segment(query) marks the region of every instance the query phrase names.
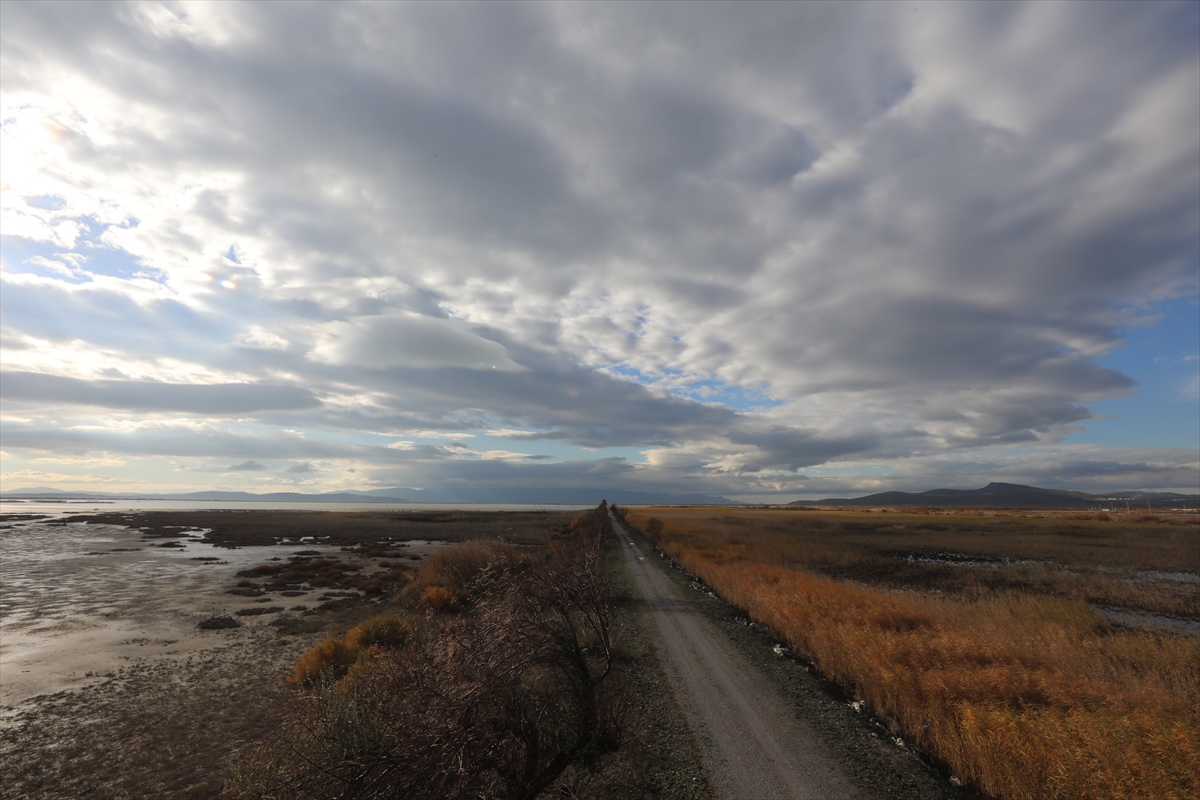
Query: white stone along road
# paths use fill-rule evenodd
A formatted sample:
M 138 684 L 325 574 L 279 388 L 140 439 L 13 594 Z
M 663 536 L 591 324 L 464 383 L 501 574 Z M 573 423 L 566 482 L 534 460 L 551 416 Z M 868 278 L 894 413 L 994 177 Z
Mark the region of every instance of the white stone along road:
M 663 571 L 661 559 L 646 554 L 633 545 L 620 520 L 612 518 L 631 571 L 659 629 L 669 674 L 705 744 L 715 787 L 721 797 L 731 800 L 773 800 L 777 798 L 798 798 L 826 800 L 864 796 L 837 764 L 826 745 L 777 693 L 768 678 L 711 625 Z

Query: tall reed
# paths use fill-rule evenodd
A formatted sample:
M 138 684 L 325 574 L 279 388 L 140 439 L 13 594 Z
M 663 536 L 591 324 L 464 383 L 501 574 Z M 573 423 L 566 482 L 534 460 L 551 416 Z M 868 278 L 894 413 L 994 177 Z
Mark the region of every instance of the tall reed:
M 941 760 L 955 775 L 997 798 L 1200 797 L 1200 637 L 1165 637 L 1146 632 L 1112 631 L 1084 601 L 1017 593 L 998 593 L 972 598 L 896 592 L 829 579 L 800 568 L 777 566 L 789 554 L 776 551 L 767 564 L 751 544 L 672 520 L 669 512 L 631 511 L 629 521 L 645 530 L 651 515 L 666 520 L 655 540 L 671 557 L 816 665 L 823 673 L 898 722 L 905 737 Z

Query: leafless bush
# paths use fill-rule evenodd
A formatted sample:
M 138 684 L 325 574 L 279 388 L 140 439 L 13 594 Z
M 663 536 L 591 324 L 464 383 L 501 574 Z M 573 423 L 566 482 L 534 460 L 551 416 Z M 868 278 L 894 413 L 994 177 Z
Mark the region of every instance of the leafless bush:
M 428 616 L 403 646 L 358 665 L 339 681 L 327 681 L 299 699 L 277 742 L 240 763 L 225 791 L 228 798 L 351 798 L 416 797 L 529 799 L 541 794 L 570 764 L 588 764 L 620 745 L 626 702 L 620 682 L 613 673 L 611 592 L 603 557 L 603 538 L 608 530 L 607 510 L 603 507 L 586 515 L 543 559 L 523 567 L 513 559 L 493 558 L 478 571 L 470 587 L 476 603 L 469 614 Z

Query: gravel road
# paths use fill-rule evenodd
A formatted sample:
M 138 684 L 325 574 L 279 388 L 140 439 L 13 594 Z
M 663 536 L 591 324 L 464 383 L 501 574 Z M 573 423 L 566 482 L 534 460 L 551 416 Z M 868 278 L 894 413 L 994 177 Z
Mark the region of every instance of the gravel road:
M 620 536 L 628 564 L 660 630 L 666 659 L 695 726 L 703 733 L 717 792 L 731 800 L 765 800 L 777 798 L 856 798 L 864 796 L 838 766 L 830 752 L 809 727 L 775 691 L 769 680 L 701 615 L 663 571 L 659 557 L 646 555 L 631 544 L 629 536 Z M 612 520 L 619 536 L 624 529 L 619 520 Z

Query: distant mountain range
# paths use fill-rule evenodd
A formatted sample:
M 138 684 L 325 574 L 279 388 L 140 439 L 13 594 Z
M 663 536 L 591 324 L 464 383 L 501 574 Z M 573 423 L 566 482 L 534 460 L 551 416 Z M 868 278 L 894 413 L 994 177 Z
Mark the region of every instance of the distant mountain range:
M 510 489 L 483 487 L 466 487 L 454 490 L 420 490 L 400 488 L 311 494 L 295 492 L 254 493 L 235 491 L 206 491 L 182 493 L 132 493 L 74 492 L 45 487 L 0 491 L 0 500 L 167 500 L 223 502 L 358 503 L 452 503 L 578 505 L 598 504 L 602 498 L 620 505 L 740 505 L 739 501 L 703 494 L 674 494 L 621 490 L 557 489 Z M 828 506 L 961 507 L 1087 509 L 1108 508 L 1195 508 L 1200 507 L 1200 495 L 1154 492 L 1126 491 L 1100 495 L 994 482 L 982 488 L 969 490 L 937 489 L 919 493 L 892 491 L 855 498 L 831 498 L 814 501 L 796 501 L 788 505 Z
M 0 492 L 0 499 L 11 500 L 23 499 L 47 501 L 86 500 L 159 500 L 245 502 L 340 503 L 456 503 L 577 505 L 598 504 L 602 499 L 621 505 L 671 504 L 676 505 L 736 505 L 740 503 L 723 497 L 698 494 L 675 494 L 621 490 L 561 489 L 508 489 L 484 487 L 466 487 L 455 490 L 419 490 L 399 488 L 312 494 L 293 492 L 279 492 L 258 494 L 236 491 L 207 491 L 180 493 L 121 493 L 65 491 L 47 487 L 35 487 Z
M 1200 494 L 1192 495 L 1158 492 L 1127 491 L 1098 495 L 1081 492 L 1047 489 L 1023 485 L 993 482 L 982 488 L 969 490 L 937 489 L 919 493 L 892 491 L 855 498 L 832 498 L 815 501 L 796 501 L 788 505 L 849 506 L 893 506 L 1093 509 L 1102 508 L 1153 508 L 1200 508 Z

